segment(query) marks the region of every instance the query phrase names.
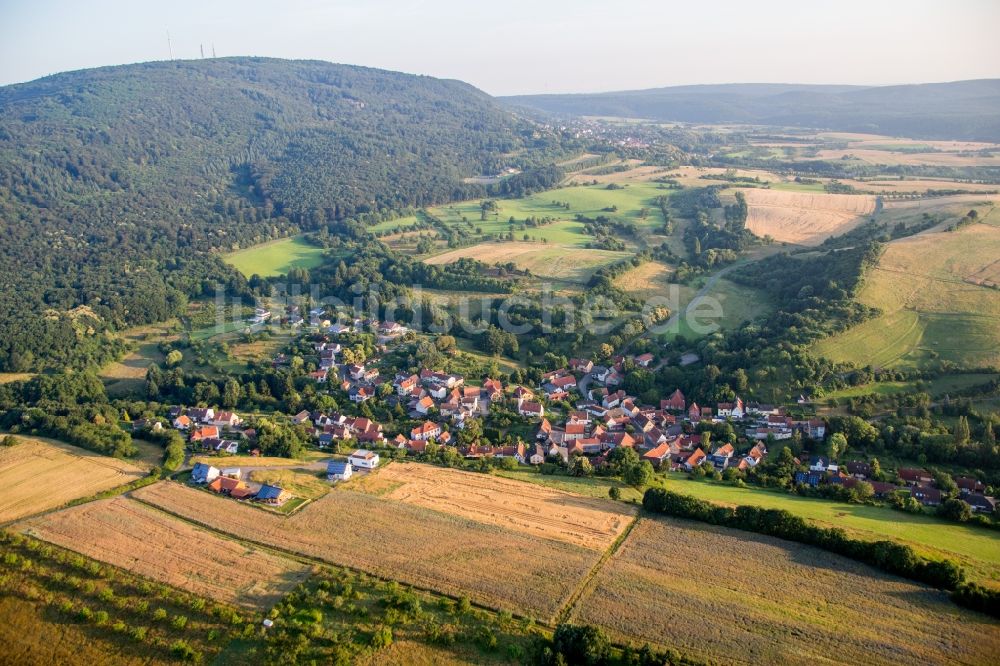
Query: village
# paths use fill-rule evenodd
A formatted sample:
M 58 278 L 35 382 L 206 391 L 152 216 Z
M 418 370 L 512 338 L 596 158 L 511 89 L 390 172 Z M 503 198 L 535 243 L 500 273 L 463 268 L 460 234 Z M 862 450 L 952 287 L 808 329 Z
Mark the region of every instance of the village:
M 585 459 L 592 473 L 602 474 L 614 449 L 629 448 L 655 471 L 707 475 L 728 480 L 741 479 L 794 438 L 805 444 L 805 451 L 822 452 L 828 424 L 813 411 L 804 395 L 791 407 L 741 400 L 700 406 L 677 389 L 654 405 L 644 404 L 621 388 L 629 368 L 651 368 L 657 360 L 652 354 L 613 356 L 605 365 L 583 358 L 570 359 L 568 366 L 543 374 L 537 386 L 505 385 L 487 376 L 476 384 L 461 375 L 428 368 L 383 377 L 379 354 L 360 362 L 345 362 L 339 337 L 365 331 L 375 333 L 382 354 L 410 332 L 400 323 L 355 319 L 346 323 L 330 321 L 321 307 L 309 312 L 310 339 L 320 365 L 308 375 L 318 386 L 342 392 L 355 407 L 376 399 L 404 414 L 407 427 L 390 429 L 368 416 L 305 410 L 287 417 L 291 425 L 304 431 L 317 450 L 337 456 L 327 462 L 326 479 L 335 483 L 376 468 L 383 457 L 427 459 L 428 454 L 447 449 L 463 460 L 507 465 L 556 466 L 568 473 L 577 473 L 576 459 Z M 239 454 L 260 455 L 254 430 L 236 413 L 204 407 L 172 407 L 166 417 L 170 426 L 186 434 L 192 452 L 219 455 L 219 464 L 196 463 L 189 480 L 217 493 L 270 506 L 282 506 L 292 495 L 280 486 L 250 482 L 245 471 L 225 465 L 225 457 Z M 808 460 L 793 459 L 795 470 L 791 482 L 804 492 L 838 487 L 850 491 L 863 482 L 871 487 L 862 497 L 880 500 L 907 497 L 911 506 L 938 507 L 947 496 L 931 471 L 904 467 L 888 474 L 859 459 L 841 464 L 815 453 Z M 952 479 L 958 494 L 974 512 L 991 513 L 997 500 L 984 494 L 984 485 L 974 478 L 958 476 Z M 491 442 L 481 436 L 486 426 L 498 433 L 495 421 L 509 424 L 503 441 Z M 305 323 L 292 305 L 282 323 L 297 329 Z M 163 428 L 162 422 L 135 422 L 134 429 Z M 271 313 L 259 309 L 254 321 L 265 322 Z M 727 437 L 713 437 L 714 429 L 723 423 Z M 273 360 L 277 366 L 288 362 L 283 353 Z

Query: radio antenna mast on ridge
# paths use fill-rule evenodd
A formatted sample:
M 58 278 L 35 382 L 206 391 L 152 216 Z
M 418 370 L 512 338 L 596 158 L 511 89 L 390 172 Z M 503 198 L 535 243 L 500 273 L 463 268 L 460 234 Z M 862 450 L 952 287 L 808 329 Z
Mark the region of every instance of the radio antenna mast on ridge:
M 211 47 L 212 51 L 212 57 L 215 58 L 216 58 L 216 53 L 214 45 L 214 42 Z
M 204 56 L 204 51 L 203 44 L 200 44 L 200 50 L 201 58 L 204 59 L 205 55 Z
M 169 30 L 166 31 L 167 37 L 168 47 L 169 59 L 171 60 L 173 59 L 172 54 L 172 49 L 170 37 Z

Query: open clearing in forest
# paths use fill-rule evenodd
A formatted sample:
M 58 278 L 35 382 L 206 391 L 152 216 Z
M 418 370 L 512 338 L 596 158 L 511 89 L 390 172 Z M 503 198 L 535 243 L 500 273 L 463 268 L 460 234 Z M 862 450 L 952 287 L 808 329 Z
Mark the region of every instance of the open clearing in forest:
M 497 263 L 515 263 L 520 269 L 530 271 L 534 276 L 584 284 L 596 270 L 630 256 L 629 253 L 576 247 L 556 247 L 539 243 L 511 242 L 487 242 L 481 244 L 449 251 L 426 259 L 427 263 L 436 265 L 450 263 L 464 257 L 472 258 L 490 265 Z
M 21 522 L 16 527 L 19 531 L 98 560 L 205 597 L 247 607 L 268 608 L 309 575 L 310 567 L 285 557 L 246 546 L 180 520 L 125 497 L 92 502 Z
M 319 266 L 323 261 L 323 249 L 306 241 L 303 236 L 294 236 L 246 248 L 224 255 L 223 259 L 247 277 L 257 274 L 264 278 L 285 274 L 293 268 L 302 268 L 309 269 Z
M 609 547 L 636 514 L 628 505 L 584 497 L 541 486 L 533 486 L 494 476 L 418 464 L 397 462 L 361 479 L 353 488 L 376 494 L 385 499 L 396 500 L 527 533 L 599 550 Z
M 570 621 L 602 626 L 619 639 L 657 644 L 714 663 L 749 664 L 813 664 L 823 662 L 878 664 L 919 663 L 952 664 L 993 664 L 1000 653 L 1000 625 L 987 616 L 962 609 L 949 600 L 946 593 L 890 576 L 851 560 L 821 550 L 765 536 L 674 519 L 643 518 L 609 562 L 603 566 L 572 613 Z M 706 576 L 692 576 L 692 568 L 707 572 Z
M 582 579 L 600 557 L 599 552 L 560 541 L 547 539 L 386 498 L 351 490 L 351 482 L 333 491 L 287 518 L 176 483 L 163 481 L 132 493 L 136 498 L 206 526 L 237 537 L 454 596 L 467 595 L 477 603 L 551 620 L 572 592 L 572 583 Z
M 72 446 L 28 437 L 16 436 L 20 443 L 11 447 L 0 447 L 0 486 L 3 490 L 0 499 L 0 524 L 58 507 L 70 501 L 95 494 L 128 483 L 146 475 L 145 469 L 130 462 L 97 454 Z
M 817 245 L 828 237 L 846 232 L 864 220 L 864 216 L 874 212 L 875 198 L 869 195 L 830 194 L 758 189 L 746 189 L 744 193 L 749 207 L 747 228 L 758 236 L 769 236 L 778 241 L 806 245 Z
M 967 366 L 1000 366 L 1000 291 L 976 282 L 995 278 L 1000 247 L 1000 227 L 979 223 L 950 232 L 923 233 L 891 242 L 876 267 L 869 274 L 858 298 L 864 304 L 879 308 L 883 314 L 842 333 L 820 341 L 814 347 L 815 352 L 832 360 L 884 367 L 922 368 L 937 366 L 942 359 Z

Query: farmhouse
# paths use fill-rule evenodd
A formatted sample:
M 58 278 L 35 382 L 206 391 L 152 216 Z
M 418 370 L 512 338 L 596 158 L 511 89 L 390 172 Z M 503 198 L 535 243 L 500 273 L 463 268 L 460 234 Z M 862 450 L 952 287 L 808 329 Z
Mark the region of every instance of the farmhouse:
M 349 458 L 349 463 L 355 467 L 367 469 L 374 469 L 378 467 L 379 463 L 379 455 L 371 451 L 363 449 L 358 449 L 351 454 Z
M 330 461 L 327 466 L 327 479 L 331 481 L 338 480 L 346 480 L 350 479 L 353 473 L 353 467 L 351 463 L 340 461 Z

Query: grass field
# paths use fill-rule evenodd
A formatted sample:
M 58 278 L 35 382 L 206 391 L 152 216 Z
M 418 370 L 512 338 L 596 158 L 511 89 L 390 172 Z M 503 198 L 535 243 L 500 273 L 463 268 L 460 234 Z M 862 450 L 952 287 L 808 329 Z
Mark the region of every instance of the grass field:
M 320 265 L 323 260 L 323 249 L 309 243 L 301 236 L 294 236 L 243 249 L 224 255 L 223 259 L 247 277 L 257 274 L 263 277 L 270 277 L 284 274 L 293 268 L 302 268 L 309 269 Z
M 930 516 L 908 514 L 882 507 L 855 505 L 823 499 L 802 497 L 753 487 L 740 488 L 724 484 L 688 480 L 684 474 L 658 474 L 654 484 L 670 490 L 725 505 L 750 505 L 787 510 L 797 515 L 823 525 L 845 529 L 858 538 L 873 540 L 888 538 L 909 544 L 925 555 L 938 558 L 949 557 L 964 565 L 974 579 L 1000 586 L 1000 533 L 981 528 L 944 521 Z M 498 472 L 508 478 L 544 485 L 566 491 L 594 497 L 607 497 L 610 486 L 618 486 L 623 499 L 627 501 L 641 501 L 642 492 L 601 477 L 585 478 L 542 475 L 531 469 Z
M 68 445 L 28 437 L 16 436 L 20 443 L 14 446 L 0 448 L 0 486 L 3 490 L 0 502 L 0 524 L 58 507 L 72 500 L 87 497 L 145 476 L 146 470 L 133 463 L 101 455 Z
M 948 557 L 962 564 L 980 580 L 1000 585 L 1000 532 L 941 520 L 930 516 L 909 514 L 884 507 L 849 504 L 822 499 L 802 497 L 750 487 L 742 488 L 716 483 L 689 481 L 685 475 L 668 475 L 664 486 L 673 491 L 726 505 L 750 505 L 787 510 L 795 514 L 825 526 L 839 527 L 858 537 L 871 540 L 886 538 L 909 544 L 925 555 L 937 558 Z
M 325 470 L 321 471 L 305 470 L 292 470 L 276 467 L 271 469 L 254 470 L 250 472 L 250 480 L 261 483 L 276 485 L 288 491 L 297 497 L 313 500 L 326 495 L 330 490 L 331 486 L 326 480 Z
M 267 609 L 309 574 L 309 567 L 288 558 L 245 546 L 126 498 L 96 501 L 18 523 L 15 529 L 98 560 L 199 595 L 233 605 Z
M 287 519 L 171 482 L 163 482 L 136 491 L 134 497 L 217 530 L 245 539 L 455 596 L 466 594 L 474 601 L 492 607 L 523 613 L 548 620 L 558 611 L 571 591 L 565 581 L 579 580 L 601 556 L 598 552 L 560 541 L 545 539 L 417 506 L 339 487 Z
M 758 236 L 769 236 L 778 241 L 806 245 L 817 245 L 830 236 L 841 234 L 863 221 L 875 209 L 875 198 L 867 195 L 828 194 L 757 189 L 747 189 L 745 194 L 749 208 L 747 228 Z
M 832 360 L 886 367 L 920 368 L 936 366 L 941 359 L 967 366 L 1000 367 L 1000 291 L 971 283 L 966 279 L 991 269 L 1000 253 L 1000 227 L 977 223 L 953 232 L 925 233 L 891 242 L 876 268 L 870 274 L 858 297 L 861 302 L 879 308 L 881 315 L 845 332 L 820 341 L 814 348 L 815 352 Z
M 915 663 L 982 664 L 994 662 L 1000 651 L 1000 634 L 996 620 L 956 607 L 943 592 L 880 573 L 864 565 L 821 550 L 759 535 L 666 518 L 642 518 L 620 549 L 600 571 L 571 616 L 571 620 L 603 626 L 619 639 L 658 644 L 715 664 L 788 664 L 845 663 L 882 664 Z
M 419 464 L 397 462 L 362 480 L 351 489 L 375 493 L 385 499 L 396 500 L 432 509 L 542 537 L 600 550 L 609 547 L 636 514 L 631 508 L 614 502 L 583 497 L 540 486 L 527 486 L 518 482 L 492 476 Z
M 958 373 L 951 375 L 944 375 L 928 382 L 880 382 L 850 387 L 827 393 L 823 396 L 823 400 L 832 399 L 846 399 L 874 393 L 880 396 L 886 396 L 906 392 L 921 390 L 928 393 L 933 397 L 939 397 L 963 389 L 986 383 L 999 376 L 995 374 L 969 373 Z

